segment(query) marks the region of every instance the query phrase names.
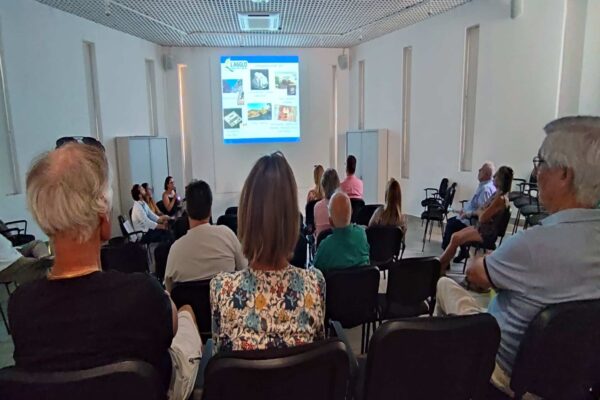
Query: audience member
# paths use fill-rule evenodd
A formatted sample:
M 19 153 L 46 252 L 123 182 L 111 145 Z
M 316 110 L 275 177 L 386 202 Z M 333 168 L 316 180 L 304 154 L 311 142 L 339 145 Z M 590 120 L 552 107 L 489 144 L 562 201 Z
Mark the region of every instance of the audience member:
M 151 211 L 158 216 L 162 216 L 163 215 L 162 211 L 160 211 L 153 197 L 153 187 L 148 183 L 146 182 L 141 185 L 143 187 L 145 194 L 142 196 L 144 201 L 145 201 Z
M 168 176 L 165 180 L 164 187 L 165 191 L 163 193 L 162 197 L 163 205 L 165 209 L 167 215 L 171 216 L 175 216 L 179 208 L 180 204 L 180 199 L 177 195 L 174 181 L 172 177 Z
M 371 226 L 379 225 L 390 226 L 397 226 L 402 230 L 403 234 L 406 234 L 407 228 L 407 218 L 402 212 L 402 197 L 400 183 L 391 177 L 387 184 L 385 195 L 385 205 L 380 207 L 375 211 L 370 220 L 368 225 Z
M 134 184 L 131 190 L 131 194 L 134 201 L 131 217 L 131 220 L 134 230 L 144 232 L 144 236 L 140 239 L 144 243 L 158 242 L 172 240 L 172 236 L 168 229 L 169 216 L 158 216 L 149 209 L 148 205 L 143 199 L 145 192 L 144 188 L 138 184 Z
M 211 225 L 209 221 L 211 216 L 212 198 L 212 193 L 209 185 L 203 181 L 193 181 L 186 188 L 186 206 L 190 227 L 186 234 L 174 243 L 170 250 L 166 266 L 165 281 L 166 290 L 171 291 L 172 283 L 208 279 L 213 277 L 220 272 L 231 272 L 247 268 L 247 262 L 242 253 L 241 244 L 232 230 L 224 225 Z
M 508 194 L 511 188 L 513 176 L 513 170 L 509 167 L 503 166 L 495 173 L 493 182 L 497 192 L 479 209 L 474 211 L 470 217 L 478 219 L 478 227 L 471 226 L 466 227 L 452 235 L 449 245 L 445 250 L 440 258 L 442 273 L 446 270 L 450 263 L 456 252 L 457 248 L 471 242 L 477 242 L 482 243 L 489 248 L 496 242 L 499 231 L 499 223 L 504 212 L 509 205 Z
M 482 165 L 478 172 L 478 178 L 479 184 L 477 189 L 471 200 L 467 202 L 458 217 L 452 217 L 447 222 L 442 241 L 442 250 L 448 247 L 451 238 L 454 233 L 463 229 L 471 225 L 471 218 L 474 212 L 479 209 L 492 197 L 496 190 L 492 180 L 494 173 L 494 166 L 492 162 L 487 162 Z M 461 250 L 459 254 L 453 261 L 459 263 L 468 257 L 467 251 L 465 246 L 461 246 Z
M 323 190 L 321 185 L 321 181 L 324 171 L 322 165 L 316 165 L 314 168 L 313 175 L 314 179 L 315 187 L 309 190 L 307 197 L 307 203 L 313 201 L 317 201 L 321 200 L 324 196 Z
M 333 227 L 332 234 L 327 237 L 319 244 L 314 261 L 314 266 L 324 273 L 334 269 L 338 269 L 369 265 L 370 261 L 369 256 L 369 246 L 364 228 L 351 223 L 352 208 L 349 197 L 344 192 L 337 192 L 332 197 L 328 205 L 330 222 Z
M 4 236 L 0 234 L 0 282 L 14 282 L 19 285 L 33 280 L 45 278 L 49 269 L 52 265 L 53 261 L 49 256 L 49 250 L 45 243 L 38 241 L 31 241 L 18 249 L 13 247 L 12 243 Z
M 331 228 L 329 221 L 328 206 L 329 199 L 330 199 L 338 188 L 340 183 L 338 175 L 335 169 L 330 168 L 325 171 L 321 180 L 321 184 L 324 194 L 324 198 L 317 202 L 314 207 L 315 238 L 318 238 L 319 233 L 327 229 Z
M 244 254 L 249 262 L 249 268 L 235 273 L 221 273 L 211 280 L 211 302 L 213 322 L 213 336 L 217 350 L 248 350 L 295 346 L 324 338 L 325 292 L 325 282 L 321 271 L 300 269 L 289 265 L 287 261 L 295 247 L 299 233 L 297 187 L 293 173 L 282 153 L 276 152 L 257 161 L 246 180 L 242 190 L 238 212 L 238 232 Z
M 600 117 L 565 117 L 549 123 L 544 129 L 547 135 L 534 161 L 537 174 L 540 201 L 551 215 L 542 221 L 541 225 L 532 227 L 507 238 L 499 248 L 486 257 L 473 260 L 467 267 L 467 279 L 479 287 L 493 287 L 497 293 L 490 303 L 487 311 L 496 318 L 501 330 L 501 341 L 491 382 L 510 395 L 510 377 L 517 352 L 530 321 L 547 305 L 571 301 L 600 298 L 600 249 L 596 244 L 600 242 L 600 211 L 597 207 L 600 199 Z M 438 281 L 436 314 L 470 314 L 484 311 L 468 292 L 450 279 L 443 277 Z
M 27 197 L 29 208 L 40 227 L 54 241 L 55 261 L 47 279 L 37 280 L 21 286 L 10 297 L 8 312 L 15 347 L 14 358 L 17 367 L 30 371 L 65 371 L 91 368 L 127 359 L 143 360 L 153 365 L 165 379 L 165 390 L 171 381 L 170 396 L 173 400 L 191 392 L 197 371 L 201 344 L 191 307 L 185 306 L 178 312 L 168 296 L 157 281 L 147 274 L 110 271 L 102 272 L 99 264 L 101 243 L 110 237 L 110 224 L 109 219 L 112 197 L 108 163 L 102 149 L 85 144 L 68 143 L 36 160 L 27 176 Z M 173 382 L 189 382 L 184 387 Z
M 346 163 L 346 179 L 341 182 L 340 186 L 341 190 L 345 192 L 350 198 L 363 198 L 363 184 L 362 180 L 355 176 L 356 167 L 357 161 L 353 155 L 348 155 Z

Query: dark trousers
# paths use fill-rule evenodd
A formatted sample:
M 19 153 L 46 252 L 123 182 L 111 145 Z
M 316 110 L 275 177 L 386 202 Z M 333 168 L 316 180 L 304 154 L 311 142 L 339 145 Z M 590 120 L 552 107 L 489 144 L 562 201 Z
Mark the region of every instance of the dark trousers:
M 468 226 L 463 223 L 456 217 L 451 217 L 453 218 L 448 219 L 444 233 L 442 243 L 442 249 L 446 249 L 450 242 L 451 237 L 454 233 L 460 231 Z M 465 247 L 461 246 L 461 252 L 466 251 Z
M 162 229 L 150 229 L 142 236 L 141 242 L 146 244 L 150 243 L 159 242 L 173 242 L 173 237 L 172 233 L 168 230 Z

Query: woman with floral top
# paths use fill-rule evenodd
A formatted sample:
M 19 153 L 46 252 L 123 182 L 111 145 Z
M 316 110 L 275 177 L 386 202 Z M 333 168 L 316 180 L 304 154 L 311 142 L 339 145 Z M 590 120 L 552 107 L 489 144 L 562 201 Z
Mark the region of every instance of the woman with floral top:
M 288 347 L 309 343 L 324 338 L 325 282 L 321 271 L 300 269 L 289 265 L 288 261 L 295 247 L 299 230 L 297 187 L 293 173 L 283 154 L 277 152 L 259 159 L 252 169 L 243 187 L 238 210 L 238 235 L 241 241 L 244 254 L 249 261 L 249 269 L 232 273 L 221 273 L 212 279 L 210 292 L 213 322 L 213 337 L 216 349 L 232 351 Z

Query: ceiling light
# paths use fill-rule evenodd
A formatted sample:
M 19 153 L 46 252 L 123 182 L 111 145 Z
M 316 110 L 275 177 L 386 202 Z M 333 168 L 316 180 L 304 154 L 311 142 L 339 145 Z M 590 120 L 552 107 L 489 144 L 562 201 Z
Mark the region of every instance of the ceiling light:
M 269 2 L 269 0 L 251 0 L 251 2 L 259 4 L 265 4 Z

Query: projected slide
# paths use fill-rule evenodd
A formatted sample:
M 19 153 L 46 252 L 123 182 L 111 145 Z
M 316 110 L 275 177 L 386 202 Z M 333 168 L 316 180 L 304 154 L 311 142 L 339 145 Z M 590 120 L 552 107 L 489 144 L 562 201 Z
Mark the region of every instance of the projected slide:
M 295 142 L 300 140 L 299 95 L 299 72 L 297 56 L 222 56 L 221 61 L 221 81 L 223 140 L 227 143 Z

